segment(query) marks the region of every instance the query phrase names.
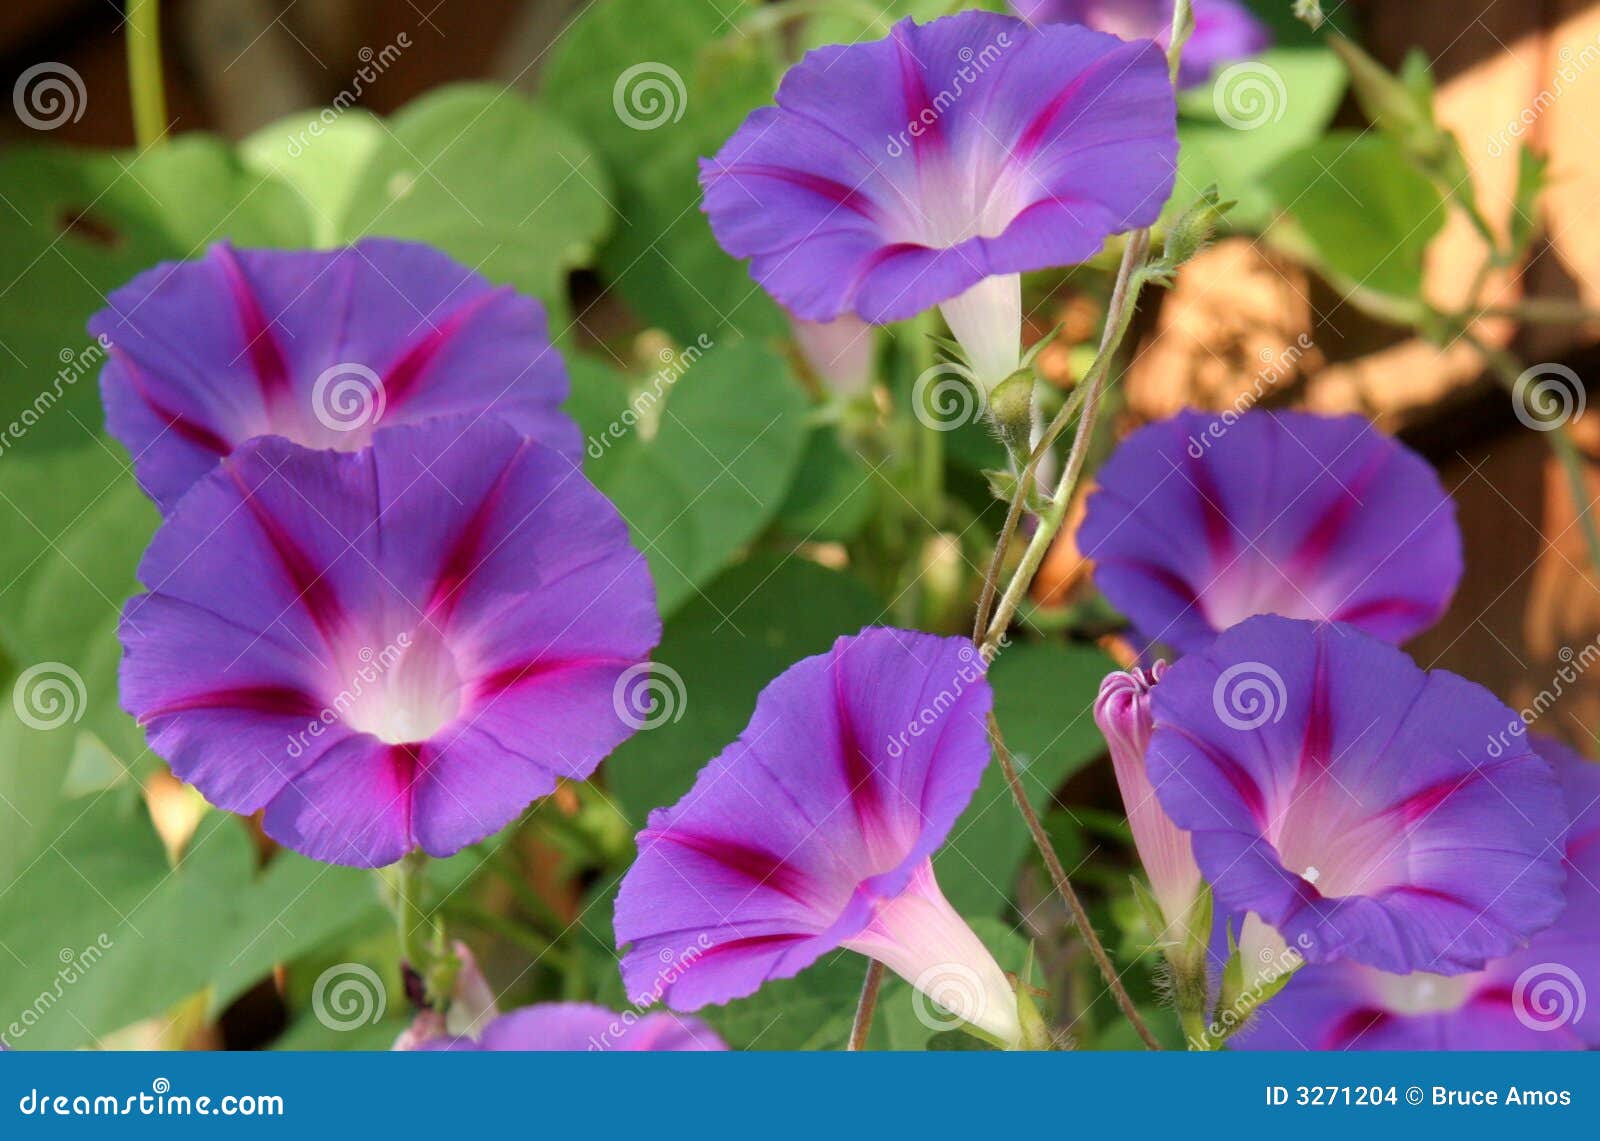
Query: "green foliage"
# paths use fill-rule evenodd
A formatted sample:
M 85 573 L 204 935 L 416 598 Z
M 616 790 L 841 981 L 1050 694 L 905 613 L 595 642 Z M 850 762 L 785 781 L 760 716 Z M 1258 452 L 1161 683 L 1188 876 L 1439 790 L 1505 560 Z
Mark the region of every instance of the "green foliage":
M 553 336 L 564 337 L 568 324 L 565 279 L 569 271 L 588 265 L 612 223 L 610 177 L 591 149 L 564 122 L 540 105 L 502 87 L 466 84 L 443 88 L 420 98 L 383 125 L 360 112 L 348 112 L 319 136 L 307 131 L 315 116 L 294 117 L 264 129 L 243 144 L 242 151 L 254 169 L 272 174 L 293 189 L 320 244 L 335 245 L 374 235 L 428 242 L 489 277 L 542 299 L 550 309 Z
M 1287 157 L 1269 172 L 1264 182 L 1280 208 L 1295 222 L 1294 233 L 1315 265 L 1340 285 L 1398 299 L 1417 299 L 1421 294 L 1424 252 L 1446 221 L 1446 204 L 1429 179 L 1409 163 L 1400 145 L 1385 136 L 1340 131 Z
M 781 69 L 766 37 L 740 35 L 734 30 L 758 8 L 751 0 L 733 0 L 716 6 L 668 0 L 610 0 L 586 7 L 554 47 L 542 82 L 543 97 L 591 140 L 616 185 L 615 208 L 622 221 L 600 258 L 601 269 L 644 322 L 660 326 L 687 342 L 705 333 L 721 339 L 730 328 L 754 334 L 777 333 L 787 324 L 777 308 L 750 279 L 743 265 L 719 250 L 698 207 L 698 158 L 714 155 L 751 109 L 770 101 Z
M 827 651 L 836 638 L 883 619 L 883 605 L 858 581 L 801 559 L 760 556 L 734 568 L 698 596 L 668 623 L 654 659 L 682 677 L 681 718 L 639 733 L 610 756 L 603 770 L 609 789 L 630 818 L 641 825 L 652 808 L 672 804 L 687 792 L 699 770 L 738 736 L 749 719 L 759 690 L 797 659 Z
M 588 436 L 588 474 L 628 521 L 637 545 L 649 560 L 662 613 L 670 614 L 733 560 L 741 548 L 758 534 L 783 505 L 806 443 L 806 401 L 783 360 L 752 340 L 714 346 L 680 369 L 659 372 L 638 386 L 594 361 L 580 360 L 573 365 L 574 407 Z
M 1004 651 L 991 666 L 989 676 L 995 692 L 995 711 L 1032 805 L 1041 811 L 1062 782 L 1105 751 L 1105 746 L 1090 712 L 1103 676 L 1117 667 L 1099 651 L 1062 645 L 1024 644 Z M 1011 896 L 1016 869 L 1030 849 L 1030 840 L 998 765 L 991 762 L 972 801 L 952 831 L 950 840 L 934 860 L 940 884 L 953 905 L 964 914 L 1000 914 Z
M 1167 211 L 1169 220 L 1210 186 L 1217 186 L 1221 198 L 1238 203 L 1228 216 L 1229 225 L 1244 230 L 1262 230 L 1271 219 L 1274 201 L 1262 183 L 1264 175 L 1286 156 L 1320 139 L 1346 91 L 1345 69 L 1324 49 L 1316 46 L 1279 46 L 1252 60 L 1221 71 L 1212 82 L 1180 95 L 1178 181 Z

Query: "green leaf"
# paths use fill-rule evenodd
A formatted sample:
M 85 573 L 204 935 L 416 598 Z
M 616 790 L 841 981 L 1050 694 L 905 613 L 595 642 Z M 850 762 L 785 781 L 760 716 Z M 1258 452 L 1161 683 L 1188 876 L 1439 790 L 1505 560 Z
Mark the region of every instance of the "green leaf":
M 1281 209 L 1295 222 L 1293 234 L 1304 242 L 1311 257 L 1341 288 L 1355 288 L 1406 300 L 1421 296 L 1424 252 L 1445 223 L 1445 203 L 1430 181 L 1410 163 L 1401 147 L 1387 136 L 1339 132 L 1288 157 L 1269 172 L 1264 183 Z
M 224 143 L 201 136 L 183 136 L 143 155 L 27 147 L 0 158 L 0 176 L 10 208 L 0 210 L 0 263 L 8 267 L 0 318 L 0 511 L 8 536 L 0 548 L 0 642 L 18 667 L 53 657 L 79 666 L 60 646 L 82 646 L 85 632 L 103 619 L 105 603 L 120 604 L 152 515 L 138 504 L 122 450 L 104 436 L 96 375 L 105 355 L 84 328 L 90 315 L 105 305 L 105 295 L 156 262 L 192 257 L 218 239 L 254 246 L 300 246 L 309 238 L 302 211 L 289 187 L 243 166 Z M 90 516 L 120 530 L 103 548 L 86 528 Z M 23 636 L 25 624 L 29 637 L 41 636 L 54 648 L 34 649 Z
M 1527 251 L 1540 228 L 1539 199 L 1547 183 L 1548 160 L 1525 145 L 1518 150 L 1518 177 L 1509 226 L 1509 245 L 1511 258 L 1518 258 Z
M 1216 184 L 1222 198 L 1238 202 L 1227 218 L 1232 227 L 1258 231 L 1271 219 L 1272 200 L 1260 183 L 1265 173 L 1284 157 L 1320 138 L 1344 96 L 1348 76 L 1336 58 L 1323 47 L 1277 48 L 1231 72 L 1223 68 L 1213 82 L 1182 94 L 1180 102 L 1178 186 L 1166 212 L 1172 217 L 1207 187 Z
M 835 427 L 826 425 L 814 430 L 809 436 L 794 483 L 781 510 L 778 522 L 785 531 L 807 541 L 842 542 L 855 538 L 871 517 L 878 503 L 878 487 L 871 469 L 861 457 L 845 449 Z
M 327 123 L 321 114 L 295 114 L 259 130 L 238 144 L 239 154 L 248 167 L 277 176 L 297 194 L 307 214 L 313 244 L 321 248 L 344 244 L 344 220 L 356 210 L 354 201 L 366 169 L 375 161 L 382 147 L 385 128 L 378 116 L 354 107 Z
M 1116 665 L 1098 650 L 1052 644 L 1024 644 L 1003 651 L 988 672 L 995 694 L 996 714 L 1032 805 L 1041 812 L 1061 783 L 1106 750 L 1090 711 L 1101 681 Z M 970 806 L 955 825 L 949 841 L 935 858 L 936 873 L 947 897 L 962 915 L 998 915 L 1008 904 L 1016 870 L 1031 848 L 1031 841 L 997 763 L 990 764 Z
M 699 208 L 698 159 L 715 153 L 753 108 L 770 102 L 780 71 L 764 37 L 740 34 L 733 29 L 759 7 L 750 0 L 731 0 L 717 5 L 687 4 L 677 0 L 611 0 L 588 7 L 560 37 L 542 80 L 543 97 L 591 140 L 616 183 L 615 207 L 625 221 L 601 254 L 601 265 L 613 285 L 645 322 L 663 327 L 685 341 L 729 327 L 766 336 L 786 329 L 783 315 L 750 278 L 745 266 L 719 249 Z
M 340 242 L 376 235 L 428 242 L 492 279 L 542 299 L 551 310 L 552 332 L 560 336 L 567 324 L 565 277 L 570 270 L 591 264 L 599 243 L 611 225 L 609 177 L 587 144 L 545 108 L 501 86 L 463 84 L 432 91 L 393 116 L 379 139 L 357 127 L 316 140 L 297 161 L 318 165 L 363 160 L 360 175 L 347 187 L 312 174 L 292 176 L 295 185 L 345 202 L 336 227 Z
M 796 660 L 827 650 L 839 635 L 853 634 L 882 617 L 882 605 L 859 581 L 801 559 L 761 556 L 730 571 L 668 623 L 654 659 L 682 678 L 681 719 L 636 734 L 607 760 L 603 771 L 609 788 L 634 824 L 642 826 L 651 808 L 672 804 L 688 791 L 698 771 L 738 736 L 750 718 L 758 691 Z
M 0 979 L 0 1008 L 19 1022 L 29 1048 L 68 1048 L 93 1044 L 98 1037 L 165 1010 L 216 980 L 223 980 L 213 999 L 219 1005 L 283 960 L 377 915 L 372 876 L 357 870 L 320 865 L 283 852 L 259 875 L 254 849 L 238 819 L 221 813 L 206 818 L 177 868 L 170 866 L 135 788 L 125 787 L 87 800 L 64 802 L 50 828 L 56 839 L 25 867 L 0 900 L 0 933 L 11 953 Z
M 806 441 L 806 400 L 783 360 L 752 340 L 713 346 L 673 379 L 646 382 L 630 403 L 626 379 L 592 362 L 574 363 L 575 406 L 589 430 L 587 472 L 599 488 L 608 495 L 630 525 L 636 542 L 649 561 L 662 614 L 669 614 L 734 560 L 739 550 L 776 517 L 792 482 Z M 622 409 L 605 428 L 594 428 L 601 407 Z

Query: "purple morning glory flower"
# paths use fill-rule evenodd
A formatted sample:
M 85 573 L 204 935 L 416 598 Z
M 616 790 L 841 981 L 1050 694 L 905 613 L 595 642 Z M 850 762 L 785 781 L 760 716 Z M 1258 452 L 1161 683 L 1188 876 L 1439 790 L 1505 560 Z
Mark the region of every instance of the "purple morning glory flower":
M 140 483 L 166 514 L 187 488 L 248 439 L 275 434 L 310 447 L 354 451 L 366 445 L 377 428 L 452 414 L 495 414 L 529 436 L 575 458 L 581 453 L 578 429 L 559 408 L 569 389 L 564 364 L 548 339 L 543 306 L 504 287 L 498 287 L 429 246 L 386 239 L 369 239 L 336 251 L 238 250 L 219 242 L 200 260 L 159 264 L 114 292 L 88 328 L 111 347 L 101 380 L 108 430 L 130 450 Z
M 1572 821 L 1565 835 L 1566 907 L 1556 924 L 1535 936 L 1525 948 L 1489 963 L 1482 971 L 1449 977 L 1428 973 L 1398 975 L 1347 962 L 1305 968 L 1258 1014 L 1256 1031 L 1238 1040 L 1239 1047 L 1252 1049 L 1467 1050 L 1573 1050 L 1600 1047 L 1600 941 L 1600 766 L 1547 739 L 1535 746 L 1557 768 Z
M 563 777 L 584 780 L 637 723 L 619 712 L 614 690 L 643 662 L 660 635 L 649 572 L 616 511 L 565 458 L 502 423 L 454 418 L 383 430 L 362 452 L 311 451 L 280 437 L 262 437 L 240 447 L 198 482 L 156 533 L 139 569 L 148 592 L 129 602 L 120 627 L 122 704 L 147 728 L 152 749 L 219 807 L 243 814 L 263 809 L 267 834 L 314 859 L 357 866 L 384 866 L 414 848 L 444 857 L 504 826 Z
M 721 1039 L 699 1019 L 666 1012 L 641 1015 L 632 1012 L 620 1013 L 596 1005 L 573 1002 L 538 1004 L 491 1019 L 476 1036 L 435 1037 L 412 1048 L 426 1051 L 721 1051 L 727 1048 Z
M 811 50 L 782 80 L 774 107 L 758 108 L 701 171 L 705 208 L 718 241 L 732 256 L 752 259 L 752 276 L 800 319 L 823 322 L 852 312 L 870 323 L 896 322 L 939 304 L 984 384 L 991 384 L 1017 370 L 1020 353 L 1020 272 L 1079 263 L 1095 254 L 1109 235 L 1154 223 L 1172 189 L 1177 152 L 1174 96 L 1161 50 L 1066 24 L 1033 29 L 1009 16 L 967 11 L 922 25 L 903 19 L 881 40 Z
M 1218 67 L 1259 54 L 1272 44 L 1269 31 L 1240 0 L 1192 0 L 1194 27 L 1184 46 L 1179 73 L 1179 87 L 1187 88 L 1206 82 Z M 1020 17 L 1037 24 L 1060 22 L 1080 24 L 1133 41 L 1151 39 L 1164 50 L 1170 45 L 1174 0 L 1011 0 L 1011 7 Z
M 638 838 L 639 857 L 623 881 L 615 910 L 618 945 L 632 944 L 621 963 L 624 981 L 637 1006 L 661 999 L 674 1009 L 688 1011 L 752 994 L 767 980 L 790 977 L 840 946 L 878 959 L 952 1013 L 1004 1044 L 1015 1045 L 1021 1035 L 1015 991 L 986 948 L 945 899 L 934 878 L 930 859 L 972 797 L 990 755 L 984 721 L 993 701 L 983 663 L 969 641 L 878 627 L 837 641 L 831 651 L 793 665 L 765 689 L 743 734 L 701 772 L 693 788 L 674 807 L 655 810 Z
M 1196 861 L 1213 888 L 1220 914 L 1253 913 L 1313 964 L 1349 958 L 1393 973 L 1464 974 L 1513 951 L 1561 912 L 1563 874 L 1558 841 L 1565 824 L 1561 790 L 1549 766 L 1519 738 L 1508 747 L 1502 742 L 1515 715 L 1485 690 L 1443 670 L 1427 674 L 1400 651 L 1351 627 L 1265 616 L 1245 621 L 1171 667 L 1154 691 L 1155 728 L 1148 754 L 1149 775 L 1171 820 L 1190 834 Z
M 1452 501 L 1427 463 L 1360 417 L 1257 411 L 1219 416 L 1187 411 L 1137 430 L 1122 443 L 1101 471 L 1078 537 L 1081 550 L 1095 561 L 1095 582 L 1147 639 L 1190 651 L 1205 646 L 1217 632 L 1255 614 L 1341 621 L 1395 643 L 1430 626 L 1445 610 L 1462 573 L 1461 541 Z

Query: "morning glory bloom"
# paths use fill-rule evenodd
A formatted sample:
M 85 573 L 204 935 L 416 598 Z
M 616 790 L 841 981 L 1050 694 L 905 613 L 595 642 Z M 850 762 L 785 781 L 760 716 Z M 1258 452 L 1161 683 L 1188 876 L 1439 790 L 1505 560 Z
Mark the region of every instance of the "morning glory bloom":
M 1564 746 L 1543 738 L 1535 746 L 1557 768 L 1571 820 L 1563 844 L 1567 866 L 1566 907 L 1555 925 L 1535 935 L 1525 948 L 1491 962 L 1481 971 L 1449 977 L 1428 973 L 1390 974 L 1350 962 L 1305 968 L 1259 1013 L 1256 1030 L 1237 1041 L 1242 1049 L 1460 1050 L 1577 1050 L 1600 1047 L 1600 765 L 1583 759 Z
M 158 264 L 111 294 L 108 306 L 90 319 L 89 329 L 111 346 L 101 381 L 108 431 L 129 448 L 140 484 L 167 514 L 191 484 L 250 438 L 275 434 L 310 447 L 353 451 L 367 445 L 376 429 L 449 414 L 497 415 L 524 433 L 573 457 L 580 455 L 580 433 L 559 407 L 569 390 L 565 367 L 549 340 L 541 304 L 490 282 L 429 246 L 386 239 L 368 239 L 334 251 L 237 250 L 220 242 L 198 260 Z
M 1257 613 L 1343 622 L 1396 643 L 1428 627 L 1444 612 L 1462 573 L 1461 541 L 1453 503 L 1427 462 L 1359 417 L 1259 411 L 1221 415 L 1187 411 L 1133 432 L 1102 468 L 1077 540 L 1083 553 L 1095 561 L 1094 580 L 1113 605 L 1127 614 L 1143 639 L 1189 651 L 1204 647 L 1219 632 Z
M 1166 931 L 1156 934 L 1173 946 L 1187 939 L 1204 883 L 1188 835 L 1173 824 L 1162 807 L 1147 772 L 1146 756 L 1153 727 L 1152 692 L 1165 673 L 1166 662 L 1157 662 L 1152 668 L 1113 672 L 1102 681 L 1093 714 L 1108 744 L 1117 782 L 1138 854 L 1150 882 L 1152 894 L 1166 923 Z M 1200 944 L 1203 948 L 1206 932 L 1200 932 Z
M 1206 82 L 1218 67 L 1259 54 L 1272 44 L 1269 31 L 1240 0 L 1192 0 L 1194 27 L 1184 46 L 1180 64 L 1179 87 L 1186 88 Z M 1130 40 L 1154 40 L 1164 51 L 1170 43 L 1174 0 L 1011 0 L 1011 7 L 1020 17 L 1037 24 L 1064 22 L 1080 24 Z
M 1564 875 L 1558 841 L 1565 823 L 1561 789 L 1549 765 L 1520 738 L 1509 748 L 1496 746 L 1514 715 L 1483 688 L 1445 671 L 1424 672 L 1399 650 L 1347 626 L 1263 616 L 1247 620 L 1172 666 L 1154 691 L 1155 728 L 1148 753 L 1149 775 L 1172 822 L 1190 833 L 1196 860 L 1216 896 L 1218 914 L 1253 913 L 1314 965 L 1346 958 L 1395 973 L 1463 974 L 1514 951 L 1561 913 Z
M 1080 263 L 1097 253 L 1108 236 L 1154 223 L 1172 190 L 1177 152 L 1175 102 L 1163 53 L 1152 44 L 1130 44 L 1076 25 L 1033 28 L 1008 16 L 964 11 L 923 25 L 903 19 L 882 40 L 818 48 L 785 74 L 773 107 L 758 108 L 701 171 L 705 210 L 718 241 L 733 257 L 750 258 L 754 278 L 797 318 L 825 322 L 850 312 L 873 324 L 902 320 L 939 305 L 983 385 L 992 385 L 1018 369 L 1020 358 L 1020 272 Z
M 120 629 L 122 702 L 148 732 L 151 748 L 218 807 L 244 814 L 264 809 L 264 830 L 277 841 L 321 861 L 358 866 L 387 865 L 414 848 L 445 857 L 503 827 L 563 777 L 581 781 L 636 727 L 614 694 L 639 669 L 660 635 L 652 583 L 619 515 L 565 458 L 500 422 L 437 418 L 426 424 L 385 429 L 361 452 L 310 451 L 280 437 L 262 437 L 239 448 L 196 484 L 156 533 L 138 571 L 148 592 L 128 603 Z
M 475 1035 L 443 1036 L 427 1040 L 410 1048 L 425 1051 L 471 1052 L 488 1051 L 723 1051 L 727 1048 L 723 1041 L 699 1019 L 661 1012 L 641 1016 L 632 1012 L 619 1013 L 593 1004 L 570 1002 L 534 1005 L 491 1019 Z
M 1021 1038 L 1015 990 L 985 947 L 939 891 L 930 861 L 971 799 L 990 755 L 984 721 L 993 701 L 983 662 L 969 641 L 876 627 L 837 641 L 831 652 L 801 660 L 764 689 L 745 732 L 701 772 L 693 788 L 674 807 L 655 810 L 638 838 L 639 856 L 621 886 L 615 913 L 618 945 L 632 944 L 621 963 L 625 985 L 637 1006 L 662 998 L 673 1009 L 687 1011 L 753 994 L 765 981 L 793 976 L 830 951 L 845 947 L 879 960 L 946 1009 L 1007 1046 Z

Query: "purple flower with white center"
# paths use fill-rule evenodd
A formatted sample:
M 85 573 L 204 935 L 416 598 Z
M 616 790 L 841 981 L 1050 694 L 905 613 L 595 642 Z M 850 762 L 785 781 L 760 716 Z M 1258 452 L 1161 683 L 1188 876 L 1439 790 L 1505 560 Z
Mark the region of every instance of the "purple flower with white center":
M 1240 0 L 1192 0 L 1194 27 L 1184 46 L 1179 69 L 1179 86 L 1186 89 L 1206 82 L 1218 67 L 1257 55 L 1272 45 L 1269 31 Z M 1131 41 L 1152 40 L 1165 51 L 1170 43 L 1174 0 L 1011 0 L 1011 8 L 1021 17 L 1035 24 L 1062 22 L 1081 24 Z
M 726 1044 L 701 1020 L 664 1011 L 646 1015 L 616 1012 L 593 1004 L 570 1002 L 537 1004 L 494 1018 L 475 1035 L 435 1037 L 408 1048 L 424 1051 L 472 1052 L 485 1051 L 726 1051 Z
M 1148 640 L 1190 651 L 1206 646 L 1218 632 L 1256 614 L 1345 622 L 1384 640 L 1398 642 L 1430 626 L 1445 610 L 1462 573 L 1461 541 L 1453 503 L 1427 462 L 1359 417 L 1252 411 L 1233 417 L 1187 411 L 1140 429 L 1124 440 L 1101 471 L 1078 537 L 1080 548 L 1095 561 L 1095 583 Z
M 505 826 L 562 777 L 583 780 L 638 723 L 619 714 L 614 691 L 653 648 L 661 632 L 648 570 L 615 509 L 565 458 L 500 422 L 438 419 L 384 430 L 361 452 L 312 451 L 275 436 L 244 444 L 198 483 L 157 531 L 139 569 L 148 593 L 129 601 L 121 626 L 121 699 L 174 771 L 221 808 L 246 814 L 264 808 L 265 831 L 283 844 L 321 861 L 358 866 L 387 865 L 414 848 L 445 857 Z
M 1534 936 L 1525 948 L 1489 963 L 1482 971 L 1449 977 L 1429 973 L 1391 974 L 1350 962 L 1303 968 L 1257 1016 L 1257 1030 L 1239 1040 L 1240 1048 L 1288 1050 L 1577 1050 L 1600 1047 L 1600 767 L 1557 743 L 1542 739 L 1535 743 L 1541 755 L 1554 764 L 1572 820 L 1565 835 L 1566 907 L 1556 924 Z
M 1158 662 L 1148 671 L 1139 668 L 1110 674 L 1102 682 L 1094 708 L 1094 717 L 1109 745 L 1114 771 L 1137 851 L 1166 924 L 1166 931 L 1158 933 L 1168 942 L 1186 939 L 1204 883 L 1187 834 L 1172 824 L 1161 805 L 1147 771 L 1146 756 L 1153 727 L 1152 692 L 1165 673 L 1166 662 Z M 1202 931 L 1199 938 L 1203 947 L 1206 934 Z
M 141 485 L 167 514 L 190 485 L 250 438 L 275 434 L 309 447 L 352 451 L 368 445 L 375 430 L 444 415 L 493 414 L 515 425 L 521 432 L 576 459 L 581 435 L 560 407 L 569 387 L 564 365 L 549 339 L 541 304 L 490 282 L 427 245 L 369 238 L 351 247 L 330 251 L 238 250 L 219 242 L 200 260 L 159 264 L 114 292 L 88 328 L 110 346 L 101 381 L 108 430 L 130 450 Z
M 793 976 L 830 951 L 845 947 L 881 961 L 954 1015 L 1003 1044 L 1015 1045 L 1021 1036 L 1016 993 L 992 956 L 940 892 L 930 860 L 971 798 L 990 755 L 984 720 L 993 702 L 983 663 L 969 641 L 875 627 L 837 641 L 830 652 L 799 661 L 763 690 L 745 733 L 704 769 L 689 793 L 674 807 L 656 810 L 638 838 L 639 857 L 623 881 L 616 907 L 616 939 L 631 946 L 621 963 L 625 985 L 638 1006 L 663 998 L 673 1009 L 688 1011 L 752 994 L 766 981 Z
M 1012 17 L 966 11 L 922 25 L 903 19 L 883 40 L 814 49 L 782 79 L 774 106 L 756 110 L 701 172 L 705 208 L 718 241 L 734 257 L 751 258 L 754 278 L 798 318 L 824 322 L 852 312 L 872 324 L 904 320 L 938 304 L 985 386 L 1005 378 L 1020 365 L 1020 272 L 1080 263 L 1096 254 L 1108 236 L 1154 223 L 1172 188 L 1177 153 L 1175 101 L 1162 51 L 1068 24 L 1033 29 Z
M 1565 822 L 1560 787 L 1549 765 L 1519 739 L 1509 748 L 1500 743 L 1514 715 L 1483 688 L 1445 671 L 1424 672 L 1400 651 L 1350 627 L 1271 617 L 1250 618 L 1171 667 L 1154 693 L 1155 728 L 1148 754 L 1149 775 L 1172 822 L 1190 833 L 1196 860 L 1214 892 L 1220 914 L 1254 913 L 1313 965 L 1346 958 L 1395 973 L 1463 974 L 1514 950 L 1561 913 L 1563 875 L 1558 840 Z

